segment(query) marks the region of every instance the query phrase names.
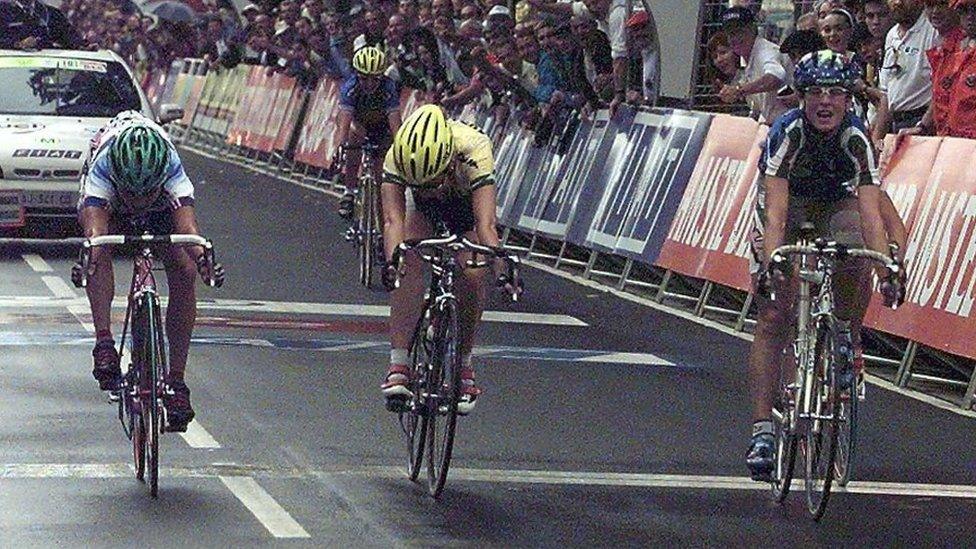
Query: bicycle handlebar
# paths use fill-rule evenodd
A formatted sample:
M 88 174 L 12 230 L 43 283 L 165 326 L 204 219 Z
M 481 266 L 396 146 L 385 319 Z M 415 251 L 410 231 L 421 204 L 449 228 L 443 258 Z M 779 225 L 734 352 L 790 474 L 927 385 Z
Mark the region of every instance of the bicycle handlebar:
M 835 242 L 829 242 L 824 244 L 804 245 L 786 245 L 776 248 L 773 253 L 771 259 L 775 262 L 784 260 L 786 256 L 797 255 L 806 255 L 829 256 L 840 258 L 851 257 L 868 259 L 881 264 L 890 270 L 894 274 L 899 273 L 902 268 L 900 263 L 891 256 L 867 248 L 851 248 Z
M 89 238 L 84 240 L 81 245 L 85 248 L 91 248 L 109 245 L 148 244 L 164 244 L 178 246 L 188 246 L 195 245 L 203 247 L 206 250 L 213 249 L 213 245 L 210 240 L 198 235 L 188 234 L 156 235 L 150 235 L 106 235 Z
M 213 273 L 216 264 L 215 253 L 212 241 L 199 235 L 192 234 L 146 235 L 103 235 L 80 240 L 81 248 L 79 263 L 81 267 L 80 278 L 75 282 L 80 287 L 86 287 L 88 279 L 92 249 L 94 248 L 112 245 L 132 246 L 139 245 L 164 245 L 181 247 L 192 246 L 201 246 L 204 250 L 203 257 L 209 273 Z M 208 286 L 215 287 L 217 282 L 212 276 L 206 282 Z
M 492 265 L 490 260 L 478 261 L 477 256 L 482 255 L 492 259 L 499 259 L 505 261 L 508 271 L 504 278 L 505 283 L 513 287 L 512 295 L 513 301 L 517 301 L 522 288 L 519 269 L 520 258 L 504 249 L 481 245 L 457 235 L 424 239 L 407 239 L 395 248 L 392 260 L 392 264 L 396 266 L 399 280 L 399 274 L 402 270 L 404 254 L 410 251 L 416 252 L 422 260 L 436 267 L 440 267 L 444 260 L 439 254 L 446 250 L 452 252 L 470 251 L 474 253 L 474 258 L 465 261 L 465 266 L 472 268 L 484 268 Z

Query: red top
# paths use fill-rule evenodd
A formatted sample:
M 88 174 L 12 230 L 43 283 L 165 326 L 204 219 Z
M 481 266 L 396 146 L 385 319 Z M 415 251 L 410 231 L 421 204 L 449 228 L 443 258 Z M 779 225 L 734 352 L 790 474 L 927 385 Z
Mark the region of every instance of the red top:
M 965 36 L 961 29 L 957 28 L 947 35 L 942 45 L 926 52 L 932 68 L 933 88 L 933 111 L 936 135 L 972 138 L 976 139 L 976 49 L 961 50 L 959 46 L 961 41 Z

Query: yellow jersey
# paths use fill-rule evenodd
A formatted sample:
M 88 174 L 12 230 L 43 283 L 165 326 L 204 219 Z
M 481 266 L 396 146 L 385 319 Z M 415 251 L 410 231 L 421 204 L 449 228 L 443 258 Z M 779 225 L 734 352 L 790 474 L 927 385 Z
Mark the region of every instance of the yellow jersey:
M 408 182 L 401 174 L 396 166 L 392 146 L 386 155 L 384 162 L 384 182 L 396 184 L 423 192 L 454 194 L 468 197 L 475 189 L 495 184 L 494 164 L 491 140 L 486 134 L 464 123 L 454 120 L 447 120 L 452 132 L 457 169 L 446 178 L 435 178 L 441 182 L 434 185 L 425 184 L 415 185 Z

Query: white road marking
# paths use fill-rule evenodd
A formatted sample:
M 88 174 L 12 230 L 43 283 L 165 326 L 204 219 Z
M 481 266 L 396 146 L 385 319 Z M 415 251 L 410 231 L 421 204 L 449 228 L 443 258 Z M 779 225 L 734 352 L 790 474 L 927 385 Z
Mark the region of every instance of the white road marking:
M 96 330 L 93 323 L 87 320 L 87 318 L 90 314 L 90 307 L 83 305 L 68 305 L 67 309 L 86 330 L 91 333 L 95 333 Z
M 749 342 L 753 341 L 753 336 L 747 333 L 739 332 L 728 326 L 712 320 L 695 316 L 694 314 L 672 308 L 649 299 L 612 288 L 591 280 L 583 279 L 545 264 L 530 260 L 522 260 L 524 264 L 583 286 L 610 294 L 625 300 L 720 331 L 726 334 Z M 936 397 L 908 389 L 902 388 L 874 375 L 866 374 L 865 379 L 868 383 L 884 389 L 933 406 L 951 413 L 971 418 L 976 418 L 976 411 L 967 410 Z
M 768 484 L 753 481 L 746 477 L 707 475 L 620 473 L 574 471 L 514 470 L 462 468 L 451 468 L 450 482 L 476 482 L 522 484 L 718 490 L 769 491 Z M 270 512 L 270 516 L 292 518 L 255 482 L 254 477 L 277 479 L 299 479 L 342 476 L 372 479 L 399 479 L 405 476 L 402 466 L 355 466 L 316 470 L 267 468 L 232 464 L 214 464 L 210 466 L 191 468 L 167 467 L 161 468 L 161 476 L 176 478 L 219 478 L 257 516 L 249 503 Z M 102 464 L 0 464 L 0 479 L 68 479 L 127 478 L 133 475 L 132 465 L 120 463 Z M 832 486 L 832 492 L 883 496 L 976 499 L 976 485 L 915 483 L 869 481 L 853 481 L 846 487 Z M 803 490 L 803 479 L 795 479 L 793 488 L 798 492 Z M 278 508 L 285 515 L 276 515 Z
M 198 310 L 212 310 L 259 313 L 286 314 L 302 314 L 326 316 L 374 317 L 387 318 L 390 312 L 389 306 L 379 305 L 291 302 L 244 300 L 218 300 L 198 300 Z M 585 322 L 569 315 L 494 311 L 486 311 L 483 316 L 484 321 L 492 322 L 560 326 L 588 326 Z M 21 307 L 35 308 L 50 307 L 61 307 L 73 305 L 84 305 L 88 301 L 75 297 L 73 292 L 71 296 L 63 295 L 53 297 L 43 296 L 0 296 L 0 308 Z M 113 302 L 113 307 L 125 308 L 125 297 L 117 295 Z M 164 296 L 161 300 L 164 307 L 168 301 Z
M 61 278 L 57 276 L 42 276 L 42 280 L 45 284 L 52 292 L 56 298 L 63 299 L 72 299 L 77 297 L 77 295 L 73 289 Z
M 674 366 L 674 363 L 649 353 L 614 352 L 595 356 L 578 358 L 577 361 L 584 362 L 609 363 L 639 365 Z
M 309 538 L 310 536 L 306 530 L 251 477 L 239 477 L 219 476 L 220 480 L 264 526 L 275 538 Z
M 179 433 L 190 447 L 198 449 L 218 449 L 222 446 L 204 428 L 197 418 L 189 424 L 185 433 Z
M 22 257 L 27 264 L 36 272 L 53 272 L 53 268 L 38 254 L 23 254 Z
M 198 419 L 196 419 L 189 424 L 186 432 L 179 434 L 190 447 L 198 449 L 218 449 L 222 447 L 215 439 L 200 423 Z M 67 309 L 89 333 L 95 333 L 96 330 L 93 324 L 85 319 L 90 314 L 90 310 L 87 306 L 77 305 L 69 305 Z M 128 346 L 123 346 L 120 356 L 120 367 L 127 368 L 131 360 L 131 354 Z

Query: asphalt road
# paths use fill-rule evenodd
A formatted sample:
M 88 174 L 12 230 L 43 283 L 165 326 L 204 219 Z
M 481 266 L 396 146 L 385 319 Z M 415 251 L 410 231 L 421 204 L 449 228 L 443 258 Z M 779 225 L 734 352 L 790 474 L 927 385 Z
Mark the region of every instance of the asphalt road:
M 342 240 L 333 197 L 185 152 L 187 171 L 196 182 L 202 230 L 213 239 L 230 276 L 222 290 L 201 289 L 201 308 L 187 378 L 199 418 L 187 436 L 164 435 L 159 499 L 153 501 L 131 472 L 129 447 L 114 412 L 90 376 L 90 320 L 82 294 L 67 285 L 73 251 L 5 248 L 0 265 L 0 546 L 245 546 L 287 544 L 323 547 L 451 546 L 870 545 L 971 546 L 976 524 L 976 421 L 870 385 L 855 483 L 833 497 L 823 522 L 810 522 L 800 493 L 781 506 L 772 502 L 767 488 L 747 480 L 743 461 L 749 426 L 745 362 L 749 342 L 538 270 L 526 271 L 526 297 L 515 305 L 496 295 L 489 309 L 503 312 L 481 326 L 476 364 L 485 392 L 475 413 L 461 421 L 453 469 L 441 500 L 433 500 L 403 475 L 404 445 L 394 416 L 384 411 L 378 389 L 386 366 L 384 294 L 358 287 L 354 249 Z M 124 294 L 129 264 L 116 260 L 118 295 Z

